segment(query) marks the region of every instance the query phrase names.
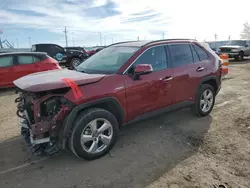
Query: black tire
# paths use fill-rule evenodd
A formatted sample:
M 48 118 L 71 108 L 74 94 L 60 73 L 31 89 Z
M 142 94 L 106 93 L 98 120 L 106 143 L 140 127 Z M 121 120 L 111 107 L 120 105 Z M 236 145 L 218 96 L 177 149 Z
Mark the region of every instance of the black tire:
M 101 157 L 108 153 L 111 150 L 115 143 L 119 129 L 118 123 L 116 117 L 111 113 L 103 109 L 96 108 L 92 108 L 82 112 L 78 115 L 74 124 L 73 130 L 69 140 L 69 145 L 71 150 L 78 158 L 88 160 L 93 160 Z M 83 130 L 87 127 L 88 123 L 98 118 L 102 118 L 105 119 L 109 121 L 113 129 L 113 135 L 110 142 L 104 150 L 98 153 L 90 153 L 86 151 L 85 150 L 82 145 L 80 139 L 81 141 L 81 137 Z
M 214 87 L 208 84 L 203 84 L 199 89 L 196 95 L 196 101 L 194 106 L 193 107 L 193 111 L 197 116 L 201 117 L 209 115 L 212 110 L 214 106 L 215 98 L 216 94 L 215 96 L 215 91 Z M 201 105 L 201 99 L 204 92 L 208 90 L 210 90 L 213 96 L 213 99 L 212 104 L 209 110 L 205 112 L 203 110 L 202 112 Z
M 237 61 L 239 61 L 240 58 L 239 55 L 238 55 L 233 58 Z
M 240 61 L 244 60 L 244 52 L 242 50 L 239 54 L 239 59 Z
M 78 58 L 73 58 L 70 62 L 70 69 L 74 70 L 75 68 L 74 63 L 75 61 L 79 61 L 79 62 L 78 66 L 81 62 L 82 61 Z

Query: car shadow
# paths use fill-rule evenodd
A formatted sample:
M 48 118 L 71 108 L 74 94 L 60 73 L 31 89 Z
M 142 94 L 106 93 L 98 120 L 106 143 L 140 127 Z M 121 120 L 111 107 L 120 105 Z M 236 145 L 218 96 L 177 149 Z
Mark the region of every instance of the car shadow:
M 0 173 L 0 182 L 4 182 L 4 187 L 13 187 L 22 181 L 22 186 L 27 188 L 31 187 L 35 184 L 37 188 L 44 187 L 44 181 L 48 187 L 105 187 L 109 188 L 124 187 L 143 187 L 149 184 L 171 169 L 185 159 L 197 153 L 199 147 L 203 142 L 204 136 L 209 129 L 213 118 L 210 116 L 199 118 L 191 114 L 189 109 L 182 110 L 160 115 L 147 120 L 128 125 L 121 130 L 116 144 L 109 154 L 99 159 L 92 161 L 86 161 L 78 159 L 68 152 L 63 152 L 44 161 L 16 170 L 10 172 Z M 20 136 L 0 143 L 0 164 L 2 172 L 17 166 L 34 161 L 41 160 L 42 158 L 32 156 L 27 150 L 25 145 Z
M 16 93 L 16 88 L 0 88 L 0 96 L 15 95 Z

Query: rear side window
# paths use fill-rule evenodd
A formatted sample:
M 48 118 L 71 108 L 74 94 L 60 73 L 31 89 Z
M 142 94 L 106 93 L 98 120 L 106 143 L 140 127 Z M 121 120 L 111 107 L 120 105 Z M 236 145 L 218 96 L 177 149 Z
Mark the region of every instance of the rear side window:
M 33 61 L 34 63 L 39 61 L 41 60 L 37 57 L 35 56 L 31 56 L 33 57 Z
M 191 45 L 191 48 L 193 56 L 194 62 L 199 62 L 200 60 L 198 55 L 196 51 L 195 50 L 193 45 Z
M 196 45 L 193 45 L 193 46 L 199 57 L 200 61 L 207 60 L 208 59 L 208 55 L 207 54 L 203 49 Z
M 11 56 L 3 56 L 5 57 L 0 57 L 0 68 L 5 67 L 13 66 L 13 57 Z
M 182 66 L 184 65 L 193 63 L 193 59 L 190 46 L 188 45 L 190 44 L 171 44 L 170 46 L 169 44 L 169 49 L 171 56 L 172 63 L 173 67 L 177 67 Z
M 18 63 L 22 65 L 27 64 L 32 64 L 33 62 L 33 56 L 25 55 L 21 55 L 19 56 L 18 57 Z

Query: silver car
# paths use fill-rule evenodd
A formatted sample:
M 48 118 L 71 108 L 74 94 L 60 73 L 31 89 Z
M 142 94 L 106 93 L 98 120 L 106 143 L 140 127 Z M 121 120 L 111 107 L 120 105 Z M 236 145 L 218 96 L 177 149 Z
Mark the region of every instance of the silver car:
M 227 41 L 229 42 L 225 45 L 220 47 L 218 53 L 221 54 L 228 54 L 229 56 L 229 58 L 235 58 L 237 60 L 243 60 L 245 56 L 250 56 L 250 40 L 230 40 L 232 41 Z

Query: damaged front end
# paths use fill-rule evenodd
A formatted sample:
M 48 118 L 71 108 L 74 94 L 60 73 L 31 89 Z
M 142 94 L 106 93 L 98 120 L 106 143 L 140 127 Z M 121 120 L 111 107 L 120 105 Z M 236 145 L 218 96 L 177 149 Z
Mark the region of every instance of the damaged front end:
M 20 96 L 14 101 L 19 104 L 17 106 L 17 115 L 20 119 L 21 134 L 23 135 L 31 151 L 35 154 L 41 156 L 49 156 L 54 154 L 58 152 L 61 148 L 59 141 L 60 132 L 63 126 L 64 119 L 66 118 L 70 111 L 74 108 L 74 104 L 69 101 L 63 97 L 64 95 L 60 94 L 68 91 L 61 91 L 62 89 L 58 92 L 47 92 L 33 93 L 29 92 L 21 91 Z

